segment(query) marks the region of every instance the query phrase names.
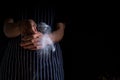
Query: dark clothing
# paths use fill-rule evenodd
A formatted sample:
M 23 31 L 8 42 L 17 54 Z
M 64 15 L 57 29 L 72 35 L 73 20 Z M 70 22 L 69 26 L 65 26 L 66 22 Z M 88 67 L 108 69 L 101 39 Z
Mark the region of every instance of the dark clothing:
M 7 45 L 5 52 L 1 65 L 1 78 L 0 80 L 64 80 L 64 74 L 63 67 L 62 54 L 61 49 L 59 45 L 59 43 L 55 43 L 54 45 L 56 49 L 54 52 L 51 49 L 47 50 L 47 52 L 41 49 L 41 50 L 32 51 L 23 49 L 19 44 L 20 44 L 21 40 L 21 36 L 19 36 L 15 38 L 11 38 L 8 43 L 8 47 Z M 51 8 L 45 8 L 43 9 L 17 9 L 16 15 L 13 15 L 14 19 L 17 21 L 21 19 L 31 19 L 35 20 L 39 25 L 39 22 L 44 22 L 51 26 L 53 30 L 53 27 L 56 19 L 57 22 L 57 17 L 55 20 L 55 9 Z M 11 15 L 10 17 L 12 17 Z M 18 15 L 20 16 L 17 16 Z

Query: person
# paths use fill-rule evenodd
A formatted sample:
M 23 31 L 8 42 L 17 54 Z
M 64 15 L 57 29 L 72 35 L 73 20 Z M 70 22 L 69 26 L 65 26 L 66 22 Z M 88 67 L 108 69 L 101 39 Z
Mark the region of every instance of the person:
M 62 17 L 56 15 L 56 9 L 52 8 L 37 8 L 33 9 L 21 9 L 17 9 L 17 12 L 20 14 L 16 16 L 12 16 L 16 19 L 10 18 L 6 19 L 4 23 L 4 31 L 5 35 L 9 38 L 9 41 L 7 46 L 5 52 L 1 65 L 0 70 L 1 68 L 1 75 L 0 80 L 64 80 L 64 71 L 63 66 L 62 51 L 60 47 L 59 43 L 62 39 L 64 35 L 65 23 L 60 19 L 58 19 Z M 55 52 L 50 49 L 46 51 L 43 49 L 46 48 L 42 45 L 41 41 L 43 38 L 45 34 L 44 34 L 41 32 L 40 32 L 38 27 L 40 22 L 44 22 L 49 25 L 52 29 L 51 33 L 47 34 L 47 37 L 49 37 L 51 41 L 52 41 L 55 48 Z M 46 40 L 46 46 L 51 45 L 53 44 Z M 33 16 L 34 13 L 34 18 Z

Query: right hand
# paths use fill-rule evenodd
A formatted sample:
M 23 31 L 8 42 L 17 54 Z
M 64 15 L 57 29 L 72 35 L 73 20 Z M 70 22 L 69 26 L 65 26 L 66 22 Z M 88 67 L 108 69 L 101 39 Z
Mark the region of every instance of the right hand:
M 20 22 L 19 23 L 20 33 L 23 35 L 29 35 L 39 32 L 37 30 L 37 26 L 35 22 L 33 20 L 29 19 L 30 20 L 24 20 Z

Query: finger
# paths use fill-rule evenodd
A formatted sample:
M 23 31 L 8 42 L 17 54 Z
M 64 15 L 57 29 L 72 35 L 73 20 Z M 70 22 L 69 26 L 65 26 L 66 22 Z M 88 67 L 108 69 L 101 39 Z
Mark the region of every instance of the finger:
M 27 46 L 33 44 L 39 44 L 41 42 L 40 39 L 41 38 L 37 38 L 35 39 L 34 39 L 24 42 L 23 41 L 20 45 L 24 47 L 25 46 Z
M 19 45 L 23 47 L 25 46 L 33 44 L 29 41 L 27 42 L 23 42 Z
M 39 46 L 30 45 L 26 47 L 24 47 L 24 49 L 35 50 L 42 49 L 43 47 L 39 45 Z
M 34 48 L 36 46 L 32 45 L 27 45 L 29 46 L 25 46 L 22 48 L 27 49 Z
M 36 50 L 43 49 L 43 47 L 42 46 L 38 46 L 38 47 L 31 48 L 28 50 Z
M 23 41 L 27 41 L 35 38 L 40 38 L 38 37 L 42 36 L 42 33 L 38 33 L 28 36 L 26 36 L 22 38 Z
M 43 45 L 39 42 L 35 42 L 34 44 L 28 44 L 30 45 L 21 46 L 26 49 L 27 49 L 39 46 Z

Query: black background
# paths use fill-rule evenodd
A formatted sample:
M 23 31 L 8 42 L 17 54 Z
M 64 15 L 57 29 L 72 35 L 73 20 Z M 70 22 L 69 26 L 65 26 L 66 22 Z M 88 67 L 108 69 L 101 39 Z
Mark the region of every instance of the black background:
M 98 77 L 101 75 L 107 76 L 106 74 L 110 75 L 107 77 L 118 76 L 119 76 L 119 56 L 115 46 L 117 37 L 115 37 L 118 33 L 113 31 L 113 28 L 110 27 L 113 26 L 113 22 L 111 21 L 113 17 L 111 12 L 112 7 L 108 6 L 105 4 L 97 4 L 99 3 L 93 4 L 89 4 L 89 1 L 86 5 L 86 3 L 82 4 L 83 3 L 77 4 L 69 4 L 69 2 L 65 4 L 64 5 L 62 1 L 58 6 L 58 2 L 55 3 L 57 4 L 54 4 L 54 7 L 58 7 L 57 8 L 62 10 L 64 12 L 60 12 L 65 15 L 67 19 L 65 33 L 63 40 L 60 42 L 63 52 L 64 66 L 65 76 L 65 80 L 70 80 L 70 79 L 74 80 L 78 80 L 80 79 L 84 80 L 91 79 L 96 79 L 98 80 Z M 2 27 L 0 30 L 0 42 L 1 48 L 0 46 L 1 51 L 0 54 L 2 55 L 3 50 L 1 49 L 4 49 L 6 42 L 9 39 L 6 39 L 2 32 Z M 28 7 L 32 5 L 33 6 L 40 7 L 36 1 L 34 4 L 22 4 L 22 7 Z M 9 8 L 13 8 L 14 10 L 14 7 L 10 7 L 8 8 L 1 8 L 1 11 L 5 10 L 9 10 Z M 2 14 L 0 14 L 0 17 L 5 16 L 4 13 Z M 52 5 L 53 7 L 53 4 L 51 4 Z M 77 6 L 72 6 L 75 5 Z

